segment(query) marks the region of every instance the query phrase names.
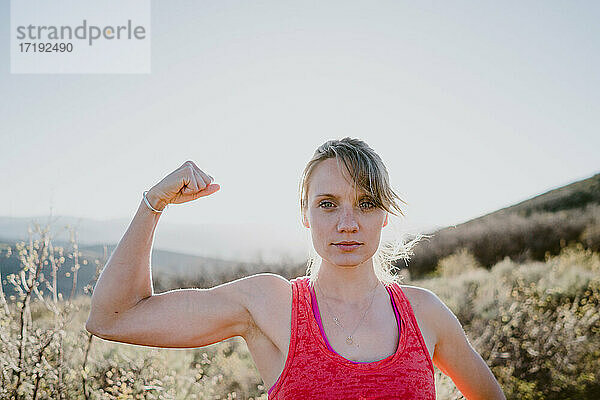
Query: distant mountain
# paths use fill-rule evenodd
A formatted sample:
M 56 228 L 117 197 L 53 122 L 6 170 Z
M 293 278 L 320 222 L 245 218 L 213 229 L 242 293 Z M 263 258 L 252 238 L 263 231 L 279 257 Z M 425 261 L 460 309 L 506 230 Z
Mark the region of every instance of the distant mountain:
M 307 240 L 297 232 L 277 226 L 252 224 L 238 225 L 190 225 L 176 224 L 160 221 L 155 234 L 151 258 L 153 277 L 172 277 L 193 279 L 222 274 L 231 276 L 235 270 L 258 271 L 278 270 L 281 264 L 287 265 L 300 262 L 306 259 Z M 71 249 L 69 228 L 74 229 L 81 256 L 75 295 L 82 294 L 85 287 L 96 275 L 96 259 L 102 264 L 111 254 L 128 228 L 130 220 L 122 219 L 103 221 L 81 218 L 56 216 L 52 217 L 13 218 L 0 216 L 0 271 L 4 291 L 7 296 L 13 295 L 13 287 L 5 277 L 21 269 L 15 249 L 15 243 L 23 241 L 29 243 L 28 228 L 35 232 L 35 223 L 43 227 L 49 224 L 54 247 L 63 247 L 66 253 Z M 67 260 L 60 270 L 57 280 L 58 292 L 67 297 L 71 292 L 73 283 L 71 269 L 74 264 L 72 260 Z M 48 265 L 41 271 L 49 281 L 51 271 Z M 11 258 L 4 257 L 9 246 L 14 250 Z M 39 234 L 33 233 L 33 239 L 39 239 Z M 87 260 L 87 265 L 83 265 L 83 259 Z
M 308 237 L 301 231 L 288 226 L 263 224 L 200 224 L 196 225 L 176 224 L 161 219 L 155 233 L 153 248 L 187 254 L 236 261 L 259 261 L 275 262 L 281 259 L 293 259 L 298 260 L 306 258 L 309 244 Z M 0 217 L 0 241 L 9 243 L 28 240 L 28 229 L 34 222 L 43 225 L 50 223 L 53 236 L 57 240 L 69 241 L 69 236 L 65 227 L 68 225 L 76 230 L 78 243 L 82 245 L 112 245 L 118 243 L 128 228 L 131 220 L 123 218 L 103 221 L 65 216 L 54 216 L 52 217 L 32 217 L 28 218 Z

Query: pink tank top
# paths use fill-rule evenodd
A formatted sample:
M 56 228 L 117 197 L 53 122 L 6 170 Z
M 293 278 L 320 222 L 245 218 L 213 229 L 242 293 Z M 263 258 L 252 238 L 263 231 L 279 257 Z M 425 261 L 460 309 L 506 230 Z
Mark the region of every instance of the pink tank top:
M 291 337 L 288 354 L 283 371 L 275 383 L 268 391 L 269 400 L 290 399 L 391 399 L 435 400 L 435 384 L 433 364 L 414 316 L 411 305 L 398 284 L 387 287 L 399 327 L 399 340 L 396 352 L 382 360 L 371 362 L 353 362 L 343 357 L 333 350 L 326 338 L 320 320 L 320 315 L 313 291 L 308 285 L 309 276 L 292 279 L 292 312 Z

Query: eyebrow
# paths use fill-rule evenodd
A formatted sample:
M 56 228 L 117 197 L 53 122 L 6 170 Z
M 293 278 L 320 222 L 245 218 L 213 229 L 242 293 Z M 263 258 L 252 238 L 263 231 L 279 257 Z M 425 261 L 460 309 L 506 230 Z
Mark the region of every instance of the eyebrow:
M 337 199 L 339 197 L 335 195 L 327 193 L 323 193 L 315 196 L 315 198 L 324 197 L 328 197 Z M 368 194 L 364 194 L 358 198 L 362 199 L 367 198 L 371 199 L 371 195 L 370 197 Z

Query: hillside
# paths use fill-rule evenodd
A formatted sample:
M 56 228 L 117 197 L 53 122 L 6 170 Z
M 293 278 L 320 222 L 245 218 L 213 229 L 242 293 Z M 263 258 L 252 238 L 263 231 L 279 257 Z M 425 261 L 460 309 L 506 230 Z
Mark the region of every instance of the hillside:
M 565 186 L 554 189 L 511 206 L 496 211 L 468 222 L 473 222 L 485 217 L 496 216 L 500 216 L 508 214 L 516 214 L 522 216 L 527 217 L 534 213 L 548 212 L 555 213 L 564 210 L 583 209 L 589 204 L 600 204 L 600 172 L 589 178 L 578 181 Z
M 509 207 L 504 208 L 461 224 L 436 231 L 431 238 L 420 242 L 414 249 L 414 254 L 409 263 L 410 273 L 415 277 L 421 277 L 434 272 L 440 259 L 456 252 L 462 248 L 467 248 L 482 266 L 489 268 L 507 256 L 517 262 L 532 260 L 542 261 L 549 255 L 555 255 L 569 242 L 581 242 L 585 247 L 596 251 L 600 250 L 600 173 L 591 177 L 547 192 Z M 302 260 L 290 260 L 286 263 L 288 270 L 281 270 L 283 263 L 253 262 L 242 262 L 159 249 L 154 245 L 151 258 L 153 277 L 156 289 L 173 286 L 191 279 L 200 286 L 220 283 L 223 278 L 264 271 L 278 272 L 285 276 L 303 272 L 304 268 Z M 11 229 L 19 229 L 23 231 L 13 231 L 18 240 L 0 240 L 0 269 L 3 289 L 9 297 L 14 288 L 7 282 L 6 276 L 19 270 L 19 262 L 14 250 L 15 243 L 25 239 L 22 220 L 2 218 L 0 222 L 0 234 L 7 236 Z M 85 286 L 95 277 L 98 264 L 102 266 L 116 245 L 85 244 L 79 241 L 80 260 L 75 295 L 83 294 Z M 107 225 L 99 222 L 84 224 L 83 235 L 89 238 L 109 238 L 125 226 L 127 221 L 108 221 Z M 73 277 L 70 271 L 74 264 L 73 260 L 67 259 L 59 274 L 57 284 L 60 293 L 66 296 L 72 291 Z M 198 232 L 188 228 L 183 236 L 198 242 L 206 236 L 206 230 L 200 238 Z M 71 246 L 69 241 L 54 239 L 54 247 L 63 246 L 66 253 Z M 8 245 L 14 249 L 10 258 L 5 256 Z M 178 236 L 163 227 L 163 235 Z M 45 266 L 43 272 L 46 277 L 50 277 L 49 267 Z M 249 237 L 248 233 L 237 230 L 237 234 Z M 120 225 L 119 230 L 110 224 Z M 221 236 L 225 234 L 225 230 L 216 235 Z M 83 234 L 78 230 L 78 239 Z M 397 265 L 403 267 L 403 261 Z
M 434 271 L 440 259 L 456 252 L 462 247 L 471 251 L 479 263 L 488 268 L 508 256 L 515 261 L 522 262 L 529 260 L 542 261 L 548 256 L 558 254 L 565 245 L 571 242 L 580 242 L 587 248 L 597 251 L 600 249 L 600 174 L 596 174 L 591 177 L 549 191 L 509 207 L 504 208 L 455 226 L 445 228 L 432 233 L 433 237 L 418 244 L 408 268 L 414 276 L 423 276 Z

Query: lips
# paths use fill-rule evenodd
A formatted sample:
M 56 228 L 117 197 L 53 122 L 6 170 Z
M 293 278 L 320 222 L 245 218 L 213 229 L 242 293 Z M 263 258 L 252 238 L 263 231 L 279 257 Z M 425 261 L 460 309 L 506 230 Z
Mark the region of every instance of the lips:
M 332 244 L 343 251 L 352 251 L 357 248 L 363 245 L 364 244 L 359 242 L 353 241 L 340 241 L 342 242 L 337 242 Z

